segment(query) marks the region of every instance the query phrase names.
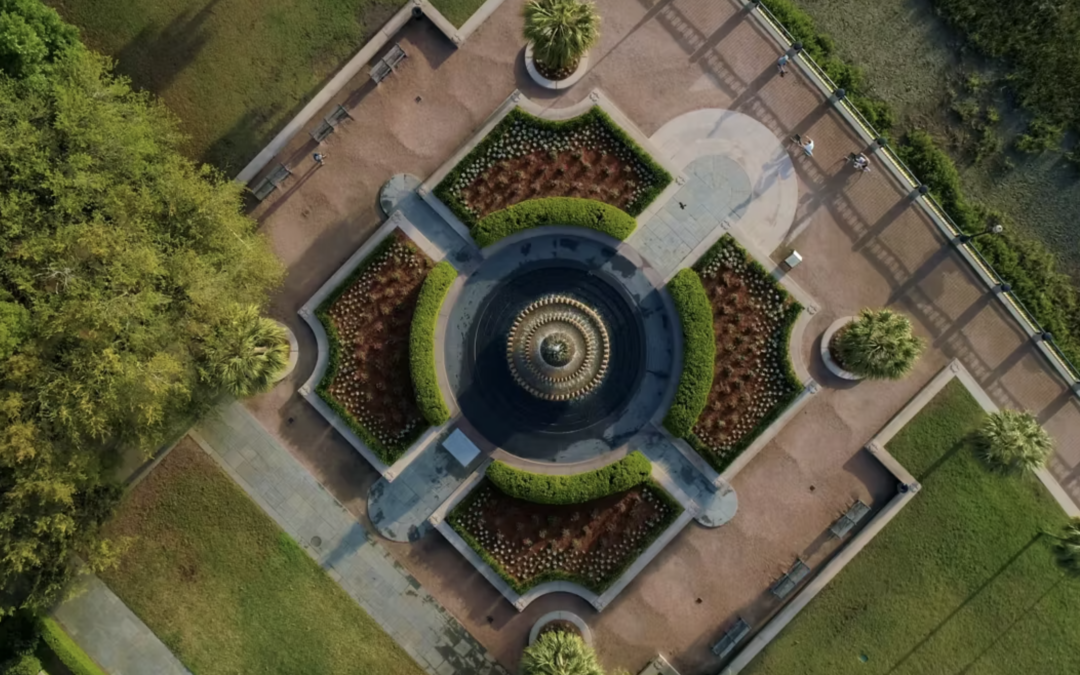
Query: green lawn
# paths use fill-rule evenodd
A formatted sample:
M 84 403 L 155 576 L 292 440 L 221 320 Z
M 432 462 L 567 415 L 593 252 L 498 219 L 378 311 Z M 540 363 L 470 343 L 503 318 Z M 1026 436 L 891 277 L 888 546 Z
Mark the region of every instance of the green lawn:
M 475 13 L 478 8 L 484 4 L 485 0 L 431 0 L 431 4 L 452 23 L 459 28 Z
M 334 674 L 422 675 L 422 669 L 308 556 L 204 453 L 187 438 L 126 498 L 108 529 L 108 535 L 139 537 L 117 568 L 101 575 L 108 585 L 196 675 L 241 674 L 293 675 Z
M 1057 531 L 1067 518 L 1038 481 L 991 475 L 974 456 L 966 436 L 982 419 L 981 408 L 955 380 L 888 444 L 888 450 L 916 476 L 924 488 L 906 507 L 781 634 L 744 672 L 748 675 L 921 675 L 925 674 L 1012 675 L 1031 673 L 1062 675 L 1080 673 L 1080 581 L 1064 576 L 1054 559 L 1051 538 L 1038 535 L 1041 528 Z
M 244 166 L 323 84 L 406 0 L 45 0 L 82 31 L 83 38 L 90 46 L 117 59 L 119 72 L 129 75 L 136 85 L 161 95 L 190 136 L 189 155 L 225 169 L 231 175 Z

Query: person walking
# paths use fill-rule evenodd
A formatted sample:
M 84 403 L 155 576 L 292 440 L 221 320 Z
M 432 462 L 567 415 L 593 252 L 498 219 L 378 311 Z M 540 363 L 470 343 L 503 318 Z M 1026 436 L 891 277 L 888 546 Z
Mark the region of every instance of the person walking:
M 313 155 L 314 160 L 320 167 L 324 165 L 326 159 L 326 155 L 318 152 Z
M 806 156 L 811 157 L 813 156 L 813 152 L 815 145 L 814 140 L 808 137 L 805 137 L 805 141 L 802 145 L 802 148 Z
M 789 57 L 785 52 L 778 60 L 776 65 L 780 76 L 783 77 L 787 74 L 787 66 L 789 62 Z

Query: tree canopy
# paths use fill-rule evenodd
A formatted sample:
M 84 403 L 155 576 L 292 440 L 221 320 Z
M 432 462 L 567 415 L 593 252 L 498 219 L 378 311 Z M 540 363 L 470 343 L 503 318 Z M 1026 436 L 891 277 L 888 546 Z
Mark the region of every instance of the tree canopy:
M 172 116 L 150 95 L 132 91 L 126 80 L 111 74 L 111 61 L 80 46 L 75 31 L 35 0 L 0 0 L 0 493 L 0 617 L 18 606 L 43 607 L 53 599 L 67 575 L 67 558 L 76 548 L 93 564 L 111 554 L 110 544 L 93 539 L 97 524 L 106 517 L 118 491 L 103 476 L 108 459 L 126 448 L 152 453 L 176 425 L 210 406 L 224 384 L 204 376 L 208 344 L 240 306 L 264 306 L 268 289 L 280 282 L 281 266 L 240 208 L 240 186 L 182 156 L 177 149 L 182 138 Z M 27 35 L 26 26 L 46 48 L 43 53 Z

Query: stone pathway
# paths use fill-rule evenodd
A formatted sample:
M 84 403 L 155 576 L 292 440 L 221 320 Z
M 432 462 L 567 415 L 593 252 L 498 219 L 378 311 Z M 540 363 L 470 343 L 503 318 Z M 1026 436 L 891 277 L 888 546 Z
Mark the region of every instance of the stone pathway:
M 718 527 L 728 522 L 734 517 L 738 507 L 738 499 L 734 490 L 725 483 L 718 489 L 711 484 L 660 431 L 650 427 L 643 431 L 638 448 L 654 463 L 660 466 L 687 496 L 701 507 L 701 512 L 694 518 L 698 523 L 706 527 Z
M 326 570 L 328 574 L 376 620 L 426 671 L 435 675 L 505 675 L 505 671 L 495 660 L 389 553 L 369 537 L 367 531 L 240 404 L 235 402 L 220 409 L 220 417 L 203 422 L 190 434 L 256 502 Z M 126 671 L 151 674 L 154 670 Z
M 92 574 L 82 574 L 75 581 L 74 595 L 55 610 L 53 616 L 84 651 L 110 675 L 189 675 L 191 674 L 161 641 L 102 581 Z
M 449 428 L 418 457 L 391 483 L 382 477 L 372 486 L 368 499 L 368 513 L 372 522 L 382 535 L 394 541 L 416 541 L 431 529 L 427 521 L 431 514 L 450 496 L 484 459 L 484 454 L 479 455 L 468 467 L 463 467 L 441 446 L 441 442 L 453 430 Z

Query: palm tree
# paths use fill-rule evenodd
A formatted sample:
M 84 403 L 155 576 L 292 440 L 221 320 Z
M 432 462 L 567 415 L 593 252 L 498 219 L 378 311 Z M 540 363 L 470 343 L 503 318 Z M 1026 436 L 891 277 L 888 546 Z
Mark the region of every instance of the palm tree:
M 846 326 L 835 340 L 835 352 L 845 369 L 864 378 L 898 380 L 907 375 L 912 369 L 923 348 L 922 340 L 913 335 L 911 322 L 907 317 L 888 309 L 873 310 L 864 308 L 857 320 Z
M 591 2 L 582 2 L 578 0 L 531 0 L 524 8 L 524 37 L 533 44 L 533 54 L 536 62 L 553 71 L 561 71 L 575 67 L 583 55 L 594 45 L 598 38 L 600 18 Z
M 522 670 L 525 675 L 605 675 L 594 651 L 579 636 L 566 631 L 554 630 L 541 634 L 535 643 L 525 649 L 522 659 Z
M 1059 541 L 1056 548 L 1059 563 L 1067 573 L 1073 576 L 1080 577 L 1080 518 L 1075 518 L 1064 527 L 1061 535 L 1050 535 Z
M 1053 441 L 1031 413 L 1008 410 L 1002 410 L 988 416 L 976 436 L 977 447 L 985 461 L 993 468 L 1006 473 L 1030 473 L 1042 468 L 1053 449 Z
M 204 377 L 237 397 L 245 397 L 268 391 L 274 384 L 278 376 L 287 366 L 290 348 L 285 329 L 271 319 L 260 316 L 258 308 L 254 306 L 238 307 L 233 315 L 223 323 L 205 343 L 205 362 Z

